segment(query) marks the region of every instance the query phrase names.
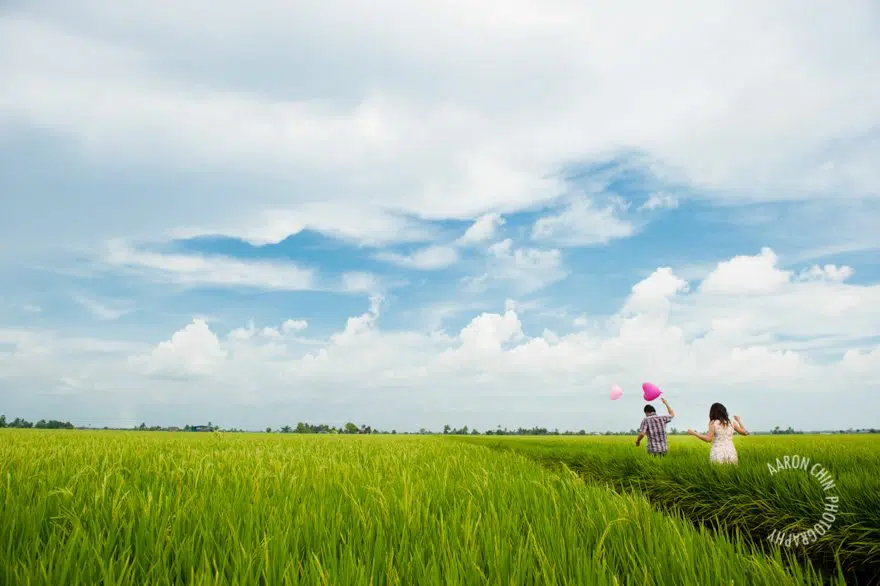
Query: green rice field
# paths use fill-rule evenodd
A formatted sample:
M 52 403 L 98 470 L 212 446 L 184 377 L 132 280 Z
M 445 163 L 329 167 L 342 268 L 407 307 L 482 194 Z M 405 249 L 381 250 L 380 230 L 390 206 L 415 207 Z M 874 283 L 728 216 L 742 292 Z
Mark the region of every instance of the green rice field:
M 491 437 L 469 438 L 465 441 L 508 453 L 522 454 L 549 467 L 572 471 L 596 485 L 606 486 L 622 494 L 642 494 L 658 509 L 682 515 L 699 524 L 733 535 L 738 534 L 772 549 L 771 537 L 776 536 L 786 551 L 827 569 L 841 566 L 852 581 L 858 576 L 858 583 L 879 583 L 874 577 L 880 575 L 880 437 L 873 435 L 768 435 L 734 439 L 740 459 L 738 467 L 708 465 L 708 445 L 690 436 L 670 436 L 669 454 L 661 460 L 649 457 L 628 437 L 555 438 Z
M 94 431 L 0 430 L 0 584 L 783 584 L 860 583 L 864 578 L 849 572 L 847 564 L 869 567 L 877 561 L 879 443 L 872 437 L 751 437 L 738 440 L 742 463 L 736 470 L 709 468 L 707 447 L 692 438 L 674 438 L 666 460 L 651 459 L 628 438 L 518 438 L 422 436 L 162 433 Z M 800 549 L 773 544 L 759 535 L 771 525 L 792 525 L 799 516 L 815 516 L 810 475 L 794 469 L 770 475 L 764 461 L 795 452 L 820 460 L 834 477 L 839 503 L 835 521 L 823 539 Z M 841 553 L 841 563 L 830 567 L 823 555 Z

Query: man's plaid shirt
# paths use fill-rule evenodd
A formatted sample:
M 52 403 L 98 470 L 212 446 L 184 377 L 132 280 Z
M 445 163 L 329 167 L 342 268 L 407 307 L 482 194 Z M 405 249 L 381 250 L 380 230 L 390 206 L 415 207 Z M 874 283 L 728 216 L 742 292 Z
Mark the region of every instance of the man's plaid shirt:
M 646 416 L 642 421 L 639 429 L 640 433 L 645 433 L 647 438 L 647 451 L 651 453 L 666 453 L 668 449 L 665 426 L 674 418 L 669 415 L 655 415 Z

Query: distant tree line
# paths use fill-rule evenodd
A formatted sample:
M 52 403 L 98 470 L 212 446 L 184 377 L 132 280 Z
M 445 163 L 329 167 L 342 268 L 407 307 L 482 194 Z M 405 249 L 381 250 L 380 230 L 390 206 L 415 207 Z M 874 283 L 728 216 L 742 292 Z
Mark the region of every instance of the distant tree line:
M 561 431 L 557 428 L 551 430 L 547 428 L 537 426 L 530 428 L 521 427 L 514 429 L 503 428 L 499 425 L 495 430 L 489 429 L 482 433 L 476 428 L 469 430 L 468 426 L 466 425 L 458 429 L 454 428 L 447 424 L 443 428 L 442 433 L 445 435 L 475 435 L 502 436 L 525 435 L 533 436 L 554 435 L 564 435 L 568 436 L 579 435 L 637 435 L 637 431 L 633 429 L 626 431 L 606 431 L 600 434 L 599 432 L 587 432 L 584 428 L 577 431 L 566 430 Z M 434 433 L 427 430 L 422 430 L 422 433 Z
M 835 430 L 830 433 L 837 434 L 843 434 L 866 433 L 880 433 L 880 429 L 871 428 L 863 429 L 857 429 L 849 428 L 846 430 Z M 795 432 L 798 433 L 803 433 L 801 432 Z
M 35 423 L 26 420 L 18 417 L 8 423 L 5 415 L 0 415 L 0 428 L 15 428 L 56 429 L 74 429 L 74 425 L 68 421 L 48 420 L 41 419 Z
M 374 431 L 371 427 L 364 425 L 359 426 L 352 422 L 348 422 L 339 428 L 325 424 L 311 424 L 307 422 L 298 422 L 295 428 L 289 425 L 285 425 L 277 430 L 280 433 L 317 434 L 352 434 L 375 433 L 382 433 L 378 430 Z M 266 428 L 267 434 L 272 432 L 272 428 Z
M 600 435 L 607 436 L 634 436 L 638 434 L 638 430 L 619 431 L 589 432 L 584 429 L 576 431 L 552 429 L 537 426 L 529 428 L 521 427 L 510 429 L 501 426 L 481 432 L 466 425 L 460 428 L 455 428 L 446 423 L 440 432 L 444 435 L 529 436 L 559 435 L 570 436 Z M 338 427 L 325 424 L 311 424 L 307 422 L 298 422 L 295 427 L 285 425 L 275 430 L 270 427 L 265 427 L 265 433 L 302 434 L 398 434 L 397 430 L 385 431 L 363 424 L 358 425 L 353 422 L 348 422 Z M 106 426 L 100 429 L 133 430 L 137 431 L 236 432 L 246 432 L 247 430 L 236 428 L 223 428 L 210 421 L 206 424 L 188 424 L 183 427 L 171 426 L 148 425 L 145 421 L 131 428 L 110 428 Z M 18 417 L 8 422 L 5 415 L 0 414 L 0 428 L 69 429 L 95 429 L 90 427 L 75 427 L 70 421 L 48 420 L 42 419 L 34 423 Z M 751 432 L 756 434 L 767 433 L 776 435 L 812 433 L 793 429 L 790 425 L 786 430 L 776 426 L 768 432 Z M 856 429 L 850 428 L 846 430 L 827 431 L 823 433 L 843 434 L 878 433 L 880 430 L 873 428 Z M 439 433 L 426 428 L 420 428 L 418 432 L 400 432 L 407 435 L 433 435 Z M 669 435 L 684 435 L 685 432 L 673 427 L 669 430 Z
M 772 429 L 770 433 L 776 435 L 780 435 L 799 434 L 804 432 L 795 430 L 790 426 L 783 430 L 777 425 Z

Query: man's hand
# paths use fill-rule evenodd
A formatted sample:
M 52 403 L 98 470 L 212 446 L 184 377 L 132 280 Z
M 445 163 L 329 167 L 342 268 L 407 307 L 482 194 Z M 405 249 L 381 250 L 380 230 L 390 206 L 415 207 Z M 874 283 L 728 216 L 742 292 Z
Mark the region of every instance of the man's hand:
M 642 440 L 638 439 L 635 442 L 636 447 L 639 447 L 640 445 L 640 441 Z
M 692 428 L 688 428 L 687 433 L 690 435 L 696 435 L 697 432 L 693 429 Z

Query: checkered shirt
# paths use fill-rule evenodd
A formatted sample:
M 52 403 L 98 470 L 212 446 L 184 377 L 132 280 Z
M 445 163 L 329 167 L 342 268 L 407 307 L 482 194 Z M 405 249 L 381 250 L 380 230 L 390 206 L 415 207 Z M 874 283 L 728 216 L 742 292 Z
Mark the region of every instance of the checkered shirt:
M 665 426 L 674 418 L 669 415 L 655 415 L 647 415 L 642 421 L 639 429 L 640 433 L 645 433 L 647 437 L 647 451 L 650 453 L 666 453 L 668 449 Z

